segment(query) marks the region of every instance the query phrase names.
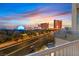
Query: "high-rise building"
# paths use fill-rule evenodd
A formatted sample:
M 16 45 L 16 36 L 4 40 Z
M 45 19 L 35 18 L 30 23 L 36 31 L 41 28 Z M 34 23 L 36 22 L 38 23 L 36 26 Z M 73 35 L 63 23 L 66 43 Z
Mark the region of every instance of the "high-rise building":
M 42 29 L 48 29 L 49 27 L 49 23 L 42 23 L 39 25 L 41 28 Z
M 54 28 L 57 29 L 61 29 L 62 27 L 62 20 L 54 20 Z

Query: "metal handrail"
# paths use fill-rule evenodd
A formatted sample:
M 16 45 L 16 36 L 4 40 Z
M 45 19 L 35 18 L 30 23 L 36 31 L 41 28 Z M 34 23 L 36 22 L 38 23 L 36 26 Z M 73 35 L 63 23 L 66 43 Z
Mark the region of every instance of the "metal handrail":
M 46 50 L 42 51 L 29 54 L 26 56 L 44 56 L 49 54 L 50 56 L 51 53 L 55 53 L 55 52 L 63 49 L 68 47 L 73 46 L 79 43 L 79 40 L 74 40 L 76 41 L 69 42 L 55 47 L 50 48 Z M 72 52 L 73 52 L 73 51 L 72 50 Z

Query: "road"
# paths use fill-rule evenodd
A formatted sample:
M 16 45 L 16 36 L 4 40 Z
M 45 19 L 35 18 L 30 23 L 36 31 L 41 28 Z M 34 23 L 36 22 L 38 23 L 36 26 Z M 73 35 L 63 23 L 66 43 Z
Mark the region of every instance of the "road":
M 33 52 L 37 51 L 41 49 L 41 46 L 45 45 L 47 40 L 46 36 L 42 36 L 39 40 L 38 36 L 35 40 L 35 37 L 34 40 L 30 41 L 26 41 L 26 40 L 18 44 L 12 45 L 5 48 L 0 49 L 0 56 L 2 56 L 6 55 L 4 56 L 8 55 L 19 56 L 26 55 Z
M 25 41 L 22 42 L 14 45 L 11 45 L 12 46 L 6 47 L 6 48 L 2 48 L 2 49 L 0 49 L 0 56 L 4 56 L 5 55 L 6 56 L 6 55 L 13 55 L 13 56 L 23 56 L 33 52 L 38 52 L 38 51 L 41 51 L 53 47 L 53 44 L 51 43 L 47 45 L 41 44 L 41 42 L 43 43 L 45 41 L 45 37 L 40 38 L 40 39 L 34 42 L 34 41 L 32 41 L 30 42 L 25 40 Z M 63 44 L 69 42 L 65 40 L 59 39 L 58 38 L 55 38 L 55 46 Z M 38 47 L 42 46 L 41 48 L 38 48 Z M 38 48 L 38 49 L 35 49 L 35 48 Z M 42 45 L 44 45 L 43 47 Z M 40 42 L 38 43 L 38 42 Z M 40 43 L 40 44 L 39 44 Z
M 25 46 L 29 44 L 28 43 L 26 40 L 25 42 L 23 42 L 19 44 L 9 46 L 5 48 L 0 49 L 0 55 L 6 55 L 12 52 Z

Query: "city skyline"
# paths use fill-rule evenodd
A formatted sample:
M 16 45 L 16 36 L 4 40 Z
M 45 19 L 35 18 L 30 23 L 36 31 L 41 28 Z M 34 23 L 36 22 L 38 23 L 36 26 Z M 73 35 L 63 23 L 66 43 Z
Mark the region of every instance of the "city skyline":
M 0 6 L 0 25 L 3 27 L 8 27 L 8 28 L 18 25 L 36 24 L 43 23 L 50 23 L 48 24 L 53 25 L 53 20 L 62 20 L 63 21 L 63 25 L 71 26 L 71 14 L 72 4 L 64 3 L 50 3 L 52 4 L 46 3 L 1 3 Z M 51 25 L 50 27 L 52 27 Z

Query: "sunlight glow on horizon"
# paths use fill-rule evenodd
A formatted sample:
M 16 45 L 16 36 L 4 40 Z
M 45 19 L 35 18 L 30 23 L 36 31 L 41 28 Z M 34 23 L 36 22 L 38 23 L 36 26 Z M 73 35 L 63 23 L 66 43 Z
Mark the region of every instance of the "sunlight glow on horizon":
M 0 14 L 1 12 L 0 17 L 0 26 L 2 26 L 8 28 L 10 27 L 11 29 L 12 27 L 15 28 L 17 26 L 22 25 L 26 25 L 24 26 L 29 25 L 33 25 L 43 23 L 49 23 L 51 28 L 52 26 L 53 28 L 53 20 L 62 20 L 63 22 L 63 26 L 67 26 L 65 25 L 69 26 L 67 25 L 71 26 L 71 4 L 63 4 L 65 3 L 61 4 L 63 3 L 57 4 L 53 4 L 55 3 L 47 4 L 49 3 L 45 4 L 41 4 L 37 3 L 39 4 L 0 4 Z M 15 6 L 15 8 L 11 7 L 14 6 Z M 3 5 L 3 9 L 2 7 Z M 7 5 L 7 9 L 6 7 Z M 10 25 L 11 23 L 11 26 Z

